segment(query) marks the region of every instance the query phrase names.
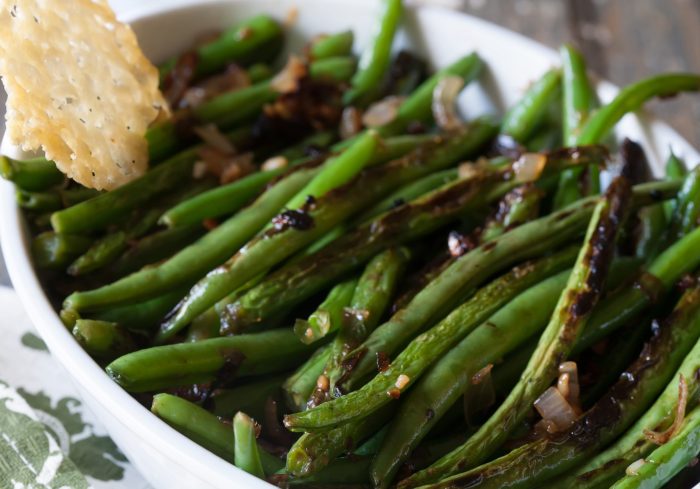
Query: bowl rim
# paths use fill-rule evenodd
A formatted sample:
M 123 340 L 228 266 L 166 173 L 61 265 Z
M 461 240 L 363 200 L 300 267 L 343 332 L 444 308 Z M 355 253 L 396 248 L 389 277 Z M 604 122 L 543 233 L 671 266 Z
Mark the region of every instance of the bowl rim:
M 274 486 L 247 473 L 192 441 L 161 420 L 110 379 L 104 370 L 81 348 L 61 321 L 47 297 L 32 264 L 28 235 L 21 210 L 16 203 L 13 183 L 3 180 L 0 184 L 0 242 L 11 282 L 28 316 L 47 344 L 51 352 L 70 374 L 71 378 L 125 429 L 173 463 L 187 464 L 190 473 L 207 483 L 225 486 L 237 481 L 251 488 L 267 489 Z M 121 11 L 118 18 L 129 23 L 193 8 L 235 3 L 241 0 L 173 0 L 167 3 L 156 1 Z M 421 6 L 419 10 L 432 12 L 437 15 L 456 16 L 473 25 L 495 31 L 512 42 L 526 43 L 540 54 L 554 61 L 559 60 L 556 51 L 536 41 L 501 26 L 465 13 L 438 7 Z M 655 128 L 660 128 L 674 139 L 691 146 L 678 134 L 664 123 L 652 119 Z M 376 4 L 376 0 L 325 0 L 333 3 L 370 5 Z M 617 90 L 610 82 L 601 82 L 598 89 Z M 303 8 L 304 0 L 299 0 L 299 7 Z

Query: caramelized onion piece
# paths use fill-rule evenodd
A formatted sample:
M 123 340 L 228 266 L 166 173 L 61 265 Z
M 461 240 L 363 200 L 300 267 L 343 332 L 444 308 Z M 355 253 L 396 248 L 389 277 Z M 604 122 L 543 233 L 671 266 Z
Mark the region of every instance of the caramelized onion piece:
M 661 432 L 644 429 L 644 435 L 647 440 L 658 445 L 662 445 L 670 441 L 677 432 L 681 429 L 685 416 L 688 397 L 688 389 L 687 382 L 684 376 L 680 373 L 678 389 L 678 397 L 679 397 L 674 421 L 669 428 Z
M 270 171 L 279 169 L 287 167 L 289 163 L 287 158 L 283 156 L 276 156 L 269 158 L 264 162 L 262 163 L 261 168 L 262 171 Z
M 547 157 L 540 153 L 524 153 L 513 163 L 513 170 L 515 174 L 515 181 L 525 183 L 535 181 L 539 178 L 546 165 Z
M 548 423 L 546 427 L 549 433 L 560 432 L 569 428 L 577 420 L 577 415 L 573 407 L 567 401 L 558 389 L 554 387 L 550 387 L 534 402 L 534 406 L 545 422 Z
M 437 125 L 442 129 L 448 131 L 458 129 L 463 126 L 464 122 L 460 118 L 457 112 L 456 102 L 459 94 L 464 85 L 464 80 L 458 76 L 446 76 L 440 80 L 433 91 L 432 104 L 432 113 Z
M 218 177 L 221 184 L 229 183 L 249 174 L 255 170 L 253 163 L 253 154 L 249 152 L 241 154 L 231 154 L 221 152 L 209 146 L 202 146 L 198 151 L 199 156 L 206 166 L 207 173 Z M 195 165 L 196 168 L 201 164 L 198 162 Z M 202 170 L 196 170 L 198 173 Z
M 559 371 L 560 375 L 558 379 L 557 388 L 562 395 L 572 407 L 577 414 L 580 415 L 582 411 L 580 406 L 580 387 L 577 368 L 577 364 L 572 361 L 567 361 L 559 365 Z
M 634 476 L 638 474 L 639 470 L 642 466 L 646 464 L 646 460 L 643 458 L 637 460 L 628 466 L 625 471 L 626 475 L 630 476 Z
M 492 374 L 493 364 L 488 364 L 473 375 L 470 381 L 472 385 L 463 397 L 464 415 L 468 425 L 477 425 L 479 414 L 483 413 L 496 402 L 496 397 Z
M 279 93 L 292 93 L 298 91 L 301 80 L 307 75 L 307 65 L 300 57 L 292 55 L 285 66 L 280 73 L 275 76 L 270 83 L 272 89 Z
M 341 139 L 348 139 L 354 136 L 360 132 L 362 128 L 362 113 L 358 108 L 350 106 L 344 109 L 341 116 L 341 120 L 339 130 L 339 132 Z
M 399 109 L 406 97 L 393 96 L 389 96 L 371 105 L 365 112 L 362 118 L 362 121 L 365 126 L 370 128 L 382 126 L 391 122 L 397 117 Z
M 221 153 L 228 154 L 233 154 L 237 151 L 230 141 L 221 133 L 216 125 L 211 123 L 205 125 L 193 127 L 193 130 L 201 139 L 207 145 Z
M 236 64 L 230 64 L 222 74 L 210 77 L 195 86 L 188 88 L 179 102 L 178 108 L 191 108 L 196 107 L 220 94 L 236 90 L 250 86 L 251 82 L 247 71 Z

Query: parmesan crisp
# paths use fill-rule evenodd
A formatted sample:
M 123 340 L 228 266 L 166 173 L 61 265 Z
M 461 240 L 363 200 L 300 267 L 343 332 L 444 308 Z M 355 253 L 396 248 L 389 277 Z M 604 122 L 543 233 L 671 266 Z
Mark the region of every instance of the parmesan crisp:
M 159 90 L 157 69 L 145 58 L 130 27 L 119 22 L 105 0 L 0 0 L 0 75 L 8 95 L 6 116 L 8 137 L 25 151 L 42 149 L 48 159 L 53 160 L 62 172 L 85 186 L 98 189 L 113 189 L 143 174 L 148 167 L 148 147 L 144 137 L 148 127 L 167 106 Z

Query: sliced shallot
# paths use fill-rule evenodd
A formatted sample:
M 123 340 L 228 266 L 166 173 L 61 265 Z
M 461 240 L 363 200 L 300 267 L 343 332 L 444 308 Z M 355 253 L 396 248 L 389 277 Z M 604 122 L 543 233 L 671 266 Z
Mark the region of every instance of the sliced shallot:
M 307 65 L 300 57 L 291 55 L 285 67 L 275 76 L 270 83 L 271 88 L 277 92 L 282 94 L 296 92 L 299 88 L 300 81 L 307 75 Z
M 573 407 L 567 401 L 558 389 L 554 387 L 549 387 L 534 403 L 534 407 L 546 422 L 551 423 L 546 427 L 550 433 L 563 431 L 569 428 L 577 419 L 577 415 Z
M 442 129 L 447 131 L 459 129 L 464 123 L 460 118 L 458 114 L 456 104 L 457 98 L 464 85 L 464 80 L 458 76 L 446 76 L 440 80 L 433 91 L 432 104 L 432 113 L 437 125 Z
M 520 157 L 513 165 L 513 170 L 515 174 L 515 181 L 524 183 L 535 181 L 539 178 L 546 165 L 547 157 L 540 153 L 523 153 Z
M 382 126 L 391 122 L 395 119 L 398 114 L 399 108 L 406 98 L 397 96 L 389 96 L 371 105 L 365 112 L 362 118 L 362 121 L 365 126 L 370 128 Z
M 662 445 L 670 441 L 673 437 L 681 428 L 685 417 L 688 395 L 688 389 L 687 382 L 684 376 L 681 374 L 679 378 L 678 393 L 678 403 L 676 408 L 675 419 L 671 426 L 665 430 L 661 432 L 644 429 L 644 435 L 647 440 L 658 445 Z

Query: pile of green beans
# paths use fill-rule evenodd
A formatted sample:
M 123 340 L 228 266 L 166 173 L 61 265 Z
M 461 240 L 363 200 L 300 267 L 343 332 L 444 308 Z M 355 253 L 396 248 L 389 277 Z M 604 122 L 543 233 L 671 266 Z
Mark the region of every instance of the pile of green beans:
M 648 165 L 642 147 L 628 140 L 621 144 L 622 170 L 606 163 L 616 157 L 610 134 L 619 120 L 653 98 L 700 91 L 700 75 L 680 73 L 657 75 L 625 87 L 607 105 L 599 102 L 580 52 L 568 45 L 561 48 L 561 66 L 549 68 L 499 120 L 489 115 L 462 122 L 460 127 L 441 128 L 437 92 L 454 76 L 469 84 L 486 68 L 475 52 L 428 76 L 422 59 L 393 49 L 405 6 L 401 0 L 382 0 L 376 35 L 356 59 L 352 30 L 317 36 L 295 58 L 302 71 L 272 73 L 283 61 L 284 28 L 267 14 L 248 19 L 185 54 L 195 58 L 186 86 L 204 86 L 235 62 L 250 82 L 211 97 L 148 129 L 151 170 L 119 188 L 103 194 L 71 182 L 47 159 L 19 161 L 0 155 L 0 175 L 12 183 L 31 232 L 34 264 L 66 327 L 109 376 L 177 431 L 248 473 L 284 487 L 461 488 L 661 488 L 700 454 L 700 169 L 670 153 L 662 179 L 646 180 L 636 174 Z M 159 67 L 164 90 L 181 74 L 185 56 L 169 60 Z M 220 152 L 239 172 L 232 180 L 206 157 L 213 151 Z M 220 132 L 217 145 L 197 127 Z M 378 124 L 362 114 L 386 114 Z M 273 146 L 280 133 L 291 140 Z

